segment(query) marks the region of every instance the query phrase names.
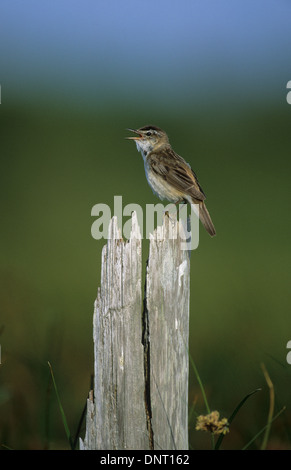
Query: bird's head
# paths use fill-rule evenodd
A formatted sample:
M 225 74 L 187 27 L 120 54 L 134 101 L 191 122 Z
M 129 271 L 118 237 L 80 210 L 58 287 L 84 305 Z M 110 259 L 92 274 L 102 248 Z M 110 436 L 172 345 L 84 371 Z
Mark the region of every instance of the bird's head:
M 161 129 L 155 126 L 147 126 L 137 129 L 126 129 L 135 133 L 137 136 L 127 137 L 127 139 L 135 140 L 138 150 L 146 154 L 151 151 L 155 150 L 164 145 L 169 145 L 169 141 L 166 133 Z

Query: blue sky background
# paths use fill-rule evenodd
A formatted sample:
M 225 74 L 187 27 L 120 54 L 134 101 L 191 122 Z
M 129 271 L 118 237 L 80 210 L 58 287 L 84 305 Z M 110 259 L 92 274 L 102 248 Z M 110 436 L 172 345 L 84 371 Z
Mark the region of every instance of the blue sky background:
M 162 0 L 135 1 L 131 0 L 49 0 L 2 0 L 0 7 L 0 79 L 2 87 L 2 101 L 9 97 L 37 93 L 50 100 L 61 96 L 73 101 L 98 103 L 114 99 L 122 102 L 131 98 L 148 102 L 152 100 L 174 100 L 178 103 L 185 104 L 201 100 L 225 99 L 226 94 L 230 100 L 244 100 L 246 95 L 261 99 L 265 96 L 285 96 L 286 83 L 291 77 L 291 3 L 287 0 Z

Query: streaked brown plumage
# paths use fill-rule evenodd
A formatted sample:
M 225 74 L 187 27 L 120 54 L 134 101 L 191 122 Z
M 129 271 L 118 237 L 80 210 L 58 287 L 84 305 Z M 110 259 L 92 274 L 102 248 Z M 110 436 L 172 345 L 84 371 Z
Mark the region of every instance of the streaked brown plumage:
M 127 129 L 137 134 L 137 136 L 127 138 L 135 140 L 138 149 L 142 154 L 144 161 L 147 179 L 154 193 L 158 195 L 161 200 L 166 199 L 172 202 L 177 203 L 183 201 L 199 205 L 199 218 L 209 234 L 214 237 L 216 232 L 210 216 L 204 201 L 207 198 L 199 183 L 196 175 L 187 162 L 172 149 L 166 133 L 161 129 L 155 126 L 146 126 L 136 130 L 132 129 Z

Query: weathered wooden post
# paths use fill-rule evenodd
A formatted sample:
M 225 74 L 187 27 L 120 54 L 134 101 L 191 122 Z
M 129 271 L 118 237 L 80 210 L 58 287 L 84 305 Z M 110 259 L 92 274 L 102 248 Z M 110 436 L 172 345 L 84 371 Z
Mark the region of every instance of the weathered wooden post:
M 117 220 L 114 216 L 109 227 L 111 236 L 102 252 L 101 286 L 98 291 L 94 312 L 94 364 L 95 368 L 94 393 L 90 392 L 87 404 L 86 431 L 84 440 L 80 440 L 80 449 L 89 449 L 109 450 L 116 449 L 169 450 L 188 449 L 188 364 L 190 261 L 188 250 L 181 249 L 181 243 L 185 243 L 182 223 L 165 215 L 163 219 L 163 225 L 151 234 L 144 295 L 142 300 L 142 277 L 141 236 L 135 211 L 132 215 L 132 231 L 128 241 L 123 241 L 117 226 Z M 171 233 L 176 233 L 177 237 L 171 239 Z

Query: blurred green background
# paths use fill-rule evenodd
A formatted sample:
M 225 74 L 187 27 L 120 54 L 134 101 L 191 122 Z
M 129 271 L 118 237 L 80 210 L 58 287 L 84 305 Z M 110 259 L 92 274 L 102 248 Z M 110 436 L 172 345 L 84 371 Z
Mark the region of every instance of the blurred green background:
M 47 361 L 52 365 L 62 402 L 72 434 L 76 432 L 86 400 L 93 370 L 92 323 L 93 305 L 100 280 L 100 254 L 105 241 L 91 238 L 91 208 L 99 201 L 113 207 L 113 195 L 123 195 L 123 205 L 133 202 L 142 205 L 158 202 L 146 181 L 142 159 L 132 142 L 125 141 L 126 128 L 153 124 L 166 129 L 174 149 L 192 165 L 207 196 L 207 205 L 217 229 L 217 237 L 211 239 L 205 231 L 200 230 L 200 245 L 191 258 L 191 308 L 190 353 L 200 373 L 211 408 L 228 417 L 242 398 L 259 386 L 263 389 L 248 400 L 236 418 L 223 444 L 226 449 L 240 449 L 266 424 L 269 407 L 269 391 L 260 366 L 264 363 L 274 384 L 276 401 L 275 412 L 286 406 L 286 410 L 272 425 L 268 447 L 291 449 L 291 366 L 286 362 L 287 342 L 291 340 L 290 237 L 290 148 L 291 106 L 286 103 L 286 82 L 291 79 L 289 26 L 287 20 L 290 7 L 286 2 L 265 2 L 264 13 L 260 8 L 262 2 L 238 2 L 231 8 L 225 0 L 217 7 L 215 2 L 173 2 L 170 12 L 165 2 L 140 3 L 88 2 L 65 2 L 60 5 L 43 1 L 42 9 L 34 2 L 2 2 L 2 16 L 0 77 L 1 85 L 0 125 L 1 174 L 0 325 L 1 360 L 0 373 L 0 444 L 15 449 L 69 448 L 52 384 Z M 197 413 L 204 413 L 205 409 L 195 375 L 190 365 L 189 398 Z M 193 449 L 210 448 L 210 437 L 195 431 L 195 418 L 193 414 L 189 423 L 190 443 Z M 140 22 L 147 21 L 149 28 L 144 32 Z M 259 448 L 262 435 L 251 447 Z M 148 244 L 146 240 L 143 245 L 146 259 Z

